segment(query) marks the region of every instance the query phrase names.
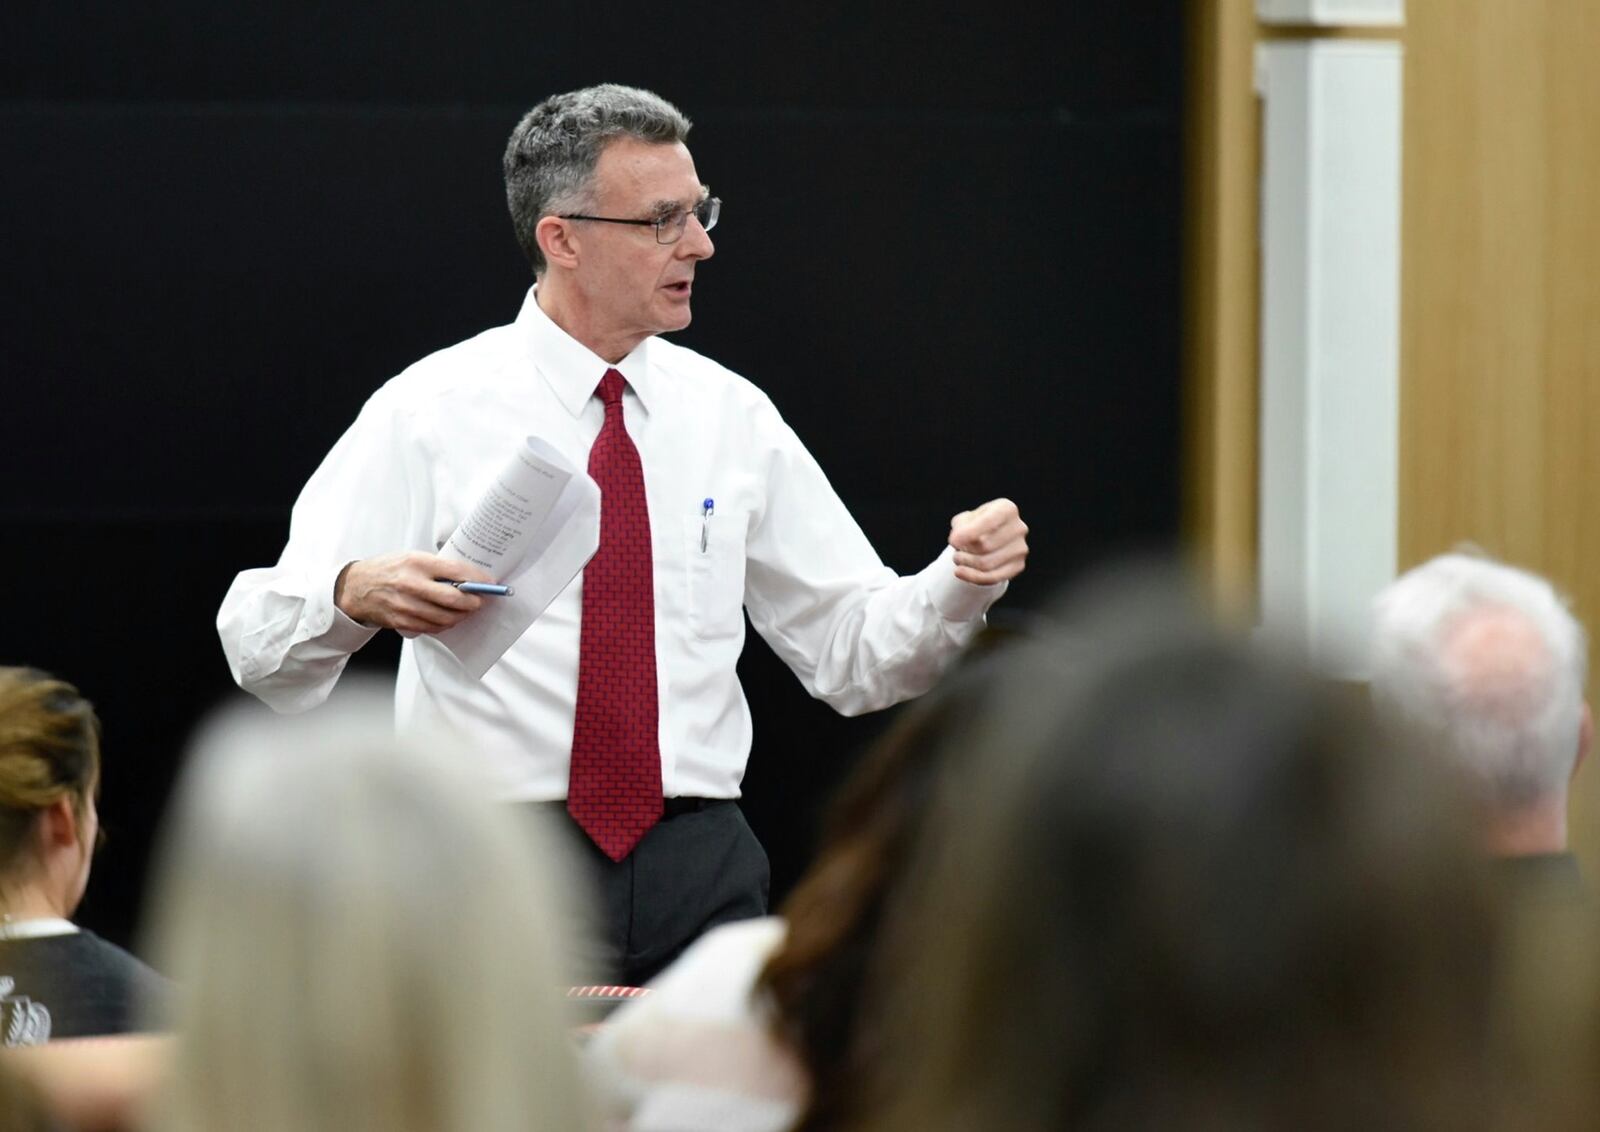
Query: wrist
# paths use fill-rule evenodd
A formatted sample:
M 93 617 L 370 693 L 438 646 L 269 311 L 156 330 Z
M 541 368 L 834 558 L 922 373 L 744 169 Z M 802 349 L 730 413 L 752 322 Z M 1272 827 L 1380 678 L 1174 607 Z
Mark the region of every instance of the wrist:
M 352 620 L 358 623 L 365 623 L 347 599 L 347 583 L 349 574 L 352 568 L 358 564 L 357 560 L 353 560 L 344 565 L 337 574 L 333 589 L 333 601 L 336 608 Z

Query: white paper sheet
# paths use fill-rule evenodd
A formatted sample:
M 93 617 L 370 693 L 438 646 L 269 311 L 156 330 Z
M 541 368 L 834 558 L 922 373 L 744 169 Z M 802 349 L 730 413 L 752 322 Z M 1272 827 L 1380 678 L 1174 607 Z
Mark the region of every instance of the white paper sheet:
M 454 627 L 434 635 L 474 676 L 481 678 L 585 566 L 598 548 L 600 491 L 592 479 L 539 437 L 529 437 L 438 553 L 443 557 L 472 562 L 515 591 L 509 597 L 483 597 L 483 608 Z

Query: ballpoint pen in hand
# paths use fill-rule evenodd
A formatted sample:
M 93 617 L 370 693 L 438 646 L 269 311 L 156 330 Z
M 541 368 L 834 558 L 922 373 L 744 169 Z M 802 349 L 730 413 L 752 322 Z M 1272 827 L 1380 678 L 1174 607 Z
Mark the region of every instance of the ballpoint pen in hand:
M 436 578 L 435 580 L 452 586 L 461 592 L 485 596 L 495 596 L 508 597 L 514 595 L 514 587 L 500 584 L 464 581 L 442 578 Z

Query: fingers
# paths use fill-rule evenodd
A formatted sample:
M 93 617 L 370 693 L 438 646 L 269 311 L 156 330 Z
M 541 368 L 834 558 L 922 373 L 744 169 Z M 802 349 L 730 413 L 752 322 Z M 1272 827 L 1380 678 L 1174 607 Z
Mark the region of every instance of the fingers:
M 496 579 L 486 571 L 472 563 L 421 552 L 410 552 L 406 557 L 410 558 L 415 566 L 431 579 L 442 578 L 455 581 L 494 582 Z
M 463 592 L 448 582 L 430 576 L 418 583 L 418 588 L 405 591 L 406 596 L 418 599 L 430 609 L 456 611 L 464 615 L 480 609 L 483 598 Z
M 1028 551 L 1026 539 L 1029 529 L 1021 519 L 1016 504 L 1008 499 L 996 499 L 970 511 L 961 512 L 952 518 L 948 542 L 954 550 L 955 574 L 958 579 L 974 584 L 991 585 L 1015 577 L 1024 570 Z
M 483 598 L 463 593 L 442 579 L 484 581 L 493 580 L 479 567 L 421 552 L 401 552 L 351 563 L 343 572 L 335 598 L 346 615 L 364 624 L 394 629 L 409 636 L 439 632 L 456 624 L 480 608 Z
M 954 573 L 958 579 L 977 585 L 991 585 L 1014 578 L 1024 570 L 1028 551 L 1025 545 L 1020 545 L 1013 551 L 1008 553 L 977 557 L 967 555 L 963 552 L 956 552 Z
M 429 592 L 419 595 L 398 588 L 376 591 L 370 600 L 378 611 L 372 621 L 401 632 L 415 635 L 436 633 L 454 626 L 479 609 L 483 599 L 473 595 L 461 594 L 451 586 L 430 580 L 426 583 Z
M 953 556 L 956 567 L 972 571 L 988 573 L 1002 570 L 1011 564 L 1025 560 L 1027 553 L 1027 546 L 1019 540 L 986 554 L 976 554 L 964 551 L 956 551 Z
M 408 620 L 421 631 L 434 631 L 452 626 L 481 607 L 482 598 L 474 595 L 463 594 L 446 584 L 429 580 L 425 591 L 419 595 L 396 591 L 389 605 L 393 618 Z
M 467 617 L 471 611 L 461 611 L 419 603 L 413 606 L 391 609 L 388 614 L 388 626 L 404 634 L 413 636 L 436 633 L 452 627 Z
M 952 518 L 949 543 L 957 549 L 984 553 L 1019 535 L 1025 535 L 1027 530 L 1021 520 L 1015 503 L 1007 499 L 997 499 L 984 504 L 973 510 L 961 512 Z

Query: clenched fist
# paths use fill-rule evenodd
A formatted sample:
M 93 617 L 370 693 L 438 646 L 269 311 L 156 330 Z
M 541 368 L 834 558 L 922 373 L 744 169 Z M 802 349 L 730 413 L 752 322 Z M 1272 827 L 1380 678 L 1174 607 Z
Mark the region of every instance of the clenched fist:
M 989 585 L 1012 579 L 1024 570 L 1028 551 L 1026 539 L 1028 527 L 1021 519 L 1016 503 L 1002 497 L 952 517 L 948 543 L 955 549 L 955 576 L 972 584 Z

